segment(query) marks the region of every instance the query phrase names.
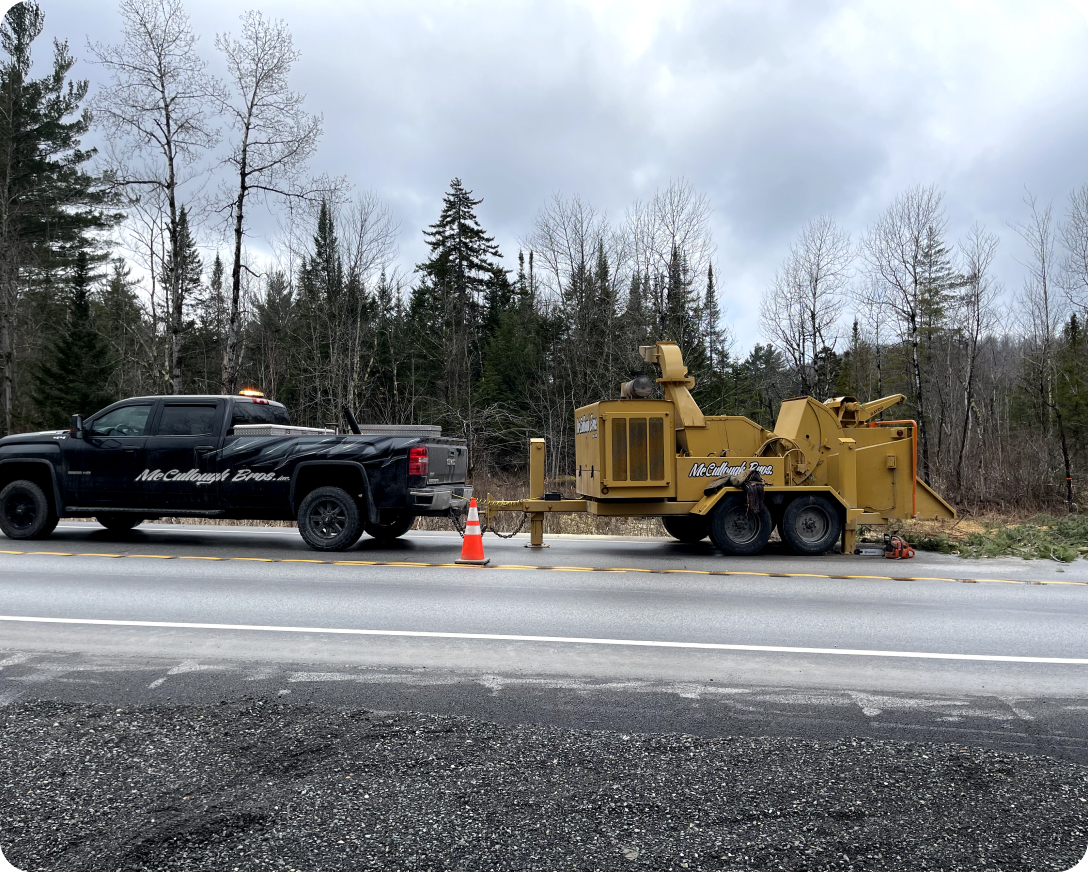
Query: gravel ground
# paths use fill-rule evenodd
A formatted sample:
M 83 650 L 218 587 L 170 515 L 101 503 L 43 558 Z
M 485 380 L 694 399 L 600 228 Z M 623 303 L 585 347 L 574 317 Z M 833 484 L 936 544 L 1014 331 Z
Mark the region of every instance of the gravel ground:
M 9 861 L 22 870 L 306 870 L 681 870 L 1067 870 L 1080 860 L 1088 843 L 1088 766 L 949 745 L 862 740 L 719 739 L 501 726 L 459 718 L 280 705 L 249 700 L 216 706 L 123 708 L 32 702 L 0 708 L 0 843 Z

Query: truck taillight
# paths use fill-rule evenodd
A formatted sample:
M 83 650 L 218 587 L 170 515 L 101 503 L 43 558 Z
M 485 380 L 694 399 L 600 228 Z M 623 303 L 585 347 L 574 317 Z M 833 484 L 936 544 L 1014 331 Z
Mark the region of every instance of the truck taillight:
M 408 463 L 408 475 L 423 476 L 428 475 L 429 467 L 428 448 L 424 446 L 422 447 L 414 447 L 409 450 Z

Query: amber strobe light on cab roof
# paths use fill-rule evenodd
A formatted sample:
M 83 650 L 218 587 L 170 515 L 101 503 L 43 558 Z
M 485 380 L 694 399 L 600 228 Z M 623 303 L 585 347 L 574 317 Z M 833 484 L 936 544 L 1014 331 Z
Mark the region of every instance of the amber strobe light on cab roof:
M 255 398 L 262 398 L 265 396 L 263 392 L 252 388 L 248 388 L 240 391 L 238 395 Z

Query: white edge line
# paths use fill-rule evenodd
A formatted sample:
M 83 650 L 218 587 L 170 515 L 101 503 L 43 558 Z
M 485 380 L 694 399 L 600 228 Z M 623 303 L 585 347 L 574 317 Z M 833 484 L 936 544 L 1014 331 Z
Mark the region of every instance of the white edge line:
M 600 645 L 803 654 L 883 657 L 998 662 L 1088 665 L 1088 658 L 1066 658 L 871 650 L 666 641 L 614 639 L 427 631 L 305 627 L 184 622 L 173 622 L 21 616 L 0 616 L 0 621 L 31 623 L 154 628 L 299 633 L 394 637 Z

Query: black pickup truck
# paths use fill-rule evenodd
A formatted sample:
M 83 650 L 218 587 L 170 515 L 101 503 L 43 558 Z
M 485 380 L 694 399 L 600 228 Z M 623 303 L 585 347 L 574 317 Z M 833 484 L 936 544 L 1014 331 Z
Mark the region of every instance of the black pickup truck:
M 145 520 L 163 517 L 294 520 L 306 542 L 315 550 L 336 551 L 351 547 L 364 531 L 379 539 L 391 540 L 408 531 L 417 515 L 448 515 L 462 510 L 472 493 L 467 484 L 467 444 L 461 439 L 442 438 L 436 426 L 360 426 L 345 408 L 350 433 L 338 434 L 336 429 L 293 427 L 283 405 L 252 396 L 161 396 L 132 398 L 114 404 L 83 421 L 76 415 L 69 430 L 17 434 L 0 439 L 0 529 L 12 540 L 48 537 L 61 517 L 93 517 L 110 531 L 126 532 Z

